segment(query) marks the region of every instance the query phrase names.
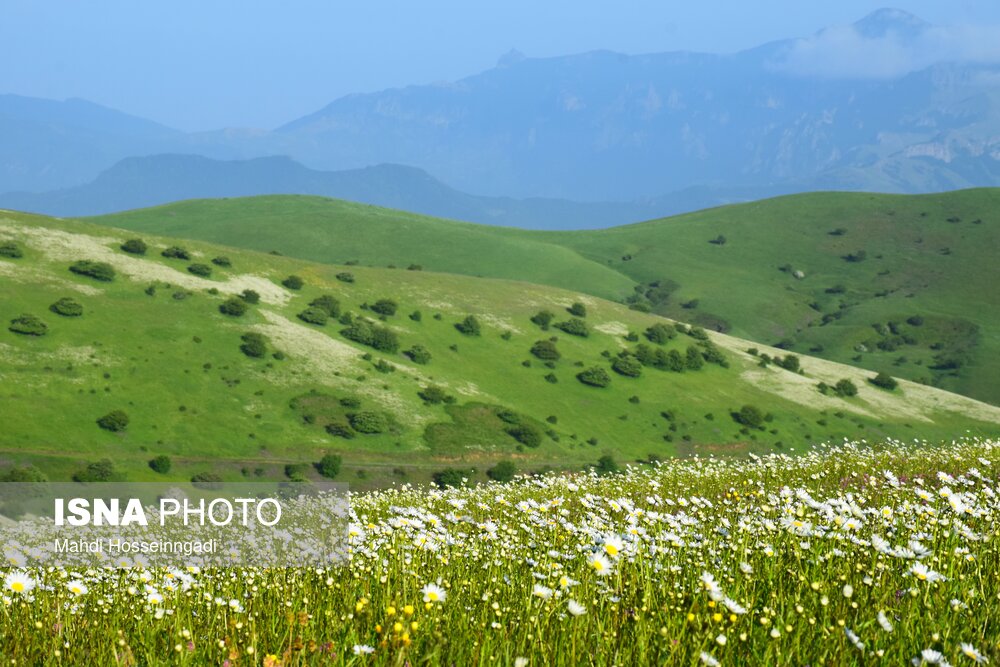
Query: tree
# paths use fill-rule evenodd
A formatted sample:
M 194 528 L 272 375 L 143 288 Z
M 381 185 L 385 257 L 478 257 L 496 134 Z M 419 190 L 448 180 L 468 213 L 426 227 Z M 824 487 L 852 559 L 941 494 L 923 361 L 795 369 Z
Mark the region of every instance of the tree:
M 554 313 L 547 310 L 541 310 L 531 317 L 531 322 L 542 328 L 543 330 L 547 330 L 555 316 Z
M 309 304 L 309 306 L 322 309 L 326 312 L 329 317 L 334 318 L 338 318 L 341 313 L 341 306 L 339 300 L 329 294 L 325 294 L 312 300 Z
M 241 336 L 242 343 L 239 349 L 246 355 L 253 358 L 261 358 L 265 356 L 267 352 L 266 339 L 263 335 L 255 332 L 249 332 Z
M 128 427 L 130 420 L 127 414 L 121 410 L 115 410 L 97 419 L 97 423 L 102 429 L 114 432 L 122 432 Z
M 255 291 L 250 289 L 246 289 L 238 296 L 248 304 L 258 304 L 260 300 L 260 294 Z
M 461 333 L 468 336 L 481 336 L 481 326 L 476 317 L 472 315 L 469 315 L 460 322 L 454 325 L 457 330 Z
M 726 236 L 720 234 L 713 239 L 709 241 L 710 244 L 719 245 L 725 245 L 727 241 Z
M 673 326 L 661 323 L 657 323 L 649 327 L 645 330 L 644 335 L 649 341 L 659 345 L 665 344 L 676 336 L 676 330 Z
M 517 473 L 517 467 L 511 460 L 502 460 L 486 471 L 487 476 L 494 481 L 505 483 L 513 480 Z
M 318 307 L 312 306 L 297 314 L 297 317 L 302 321 L 324 327 L 328 320 L 329 315 L 327 310 Z
M 133 239 L 129 239 L 120 245 L 121 250 L 128 253 L 138 255 L 145 255 L 148 249 L 147 243 L 140 239 L 137 238 Z
M 443 489 L 450 487 L 459 487 L 463 486 L 466 475 L 465 471 L 453 468 L 447 468 L 437 472 L 432 475 L 432 481 L 438 488 Z
M 342 456 L 331 454 L 325 454 L 318 463 L 316 467 L 320 475 L 329 479 L 335 479 L 340 472 L 342 464 Z
M 765 416 L 758 408 L 752 405 L 743 405 L 739 411 L 732 414 L 734 421 L 750 428 L 758 429 L 763 427 Z
M 587 316 L 587 310 L 585 304 L 578 302 L 574 302 L 568 309 L 567 307 L 567 312 L 575 317 L 584 318 Z
M 148 464 L 152 470 L 160 474 L 165 474 L 169 473 L 172 467 L 171 459 L 165 455 L 159 455 L 150 460 Z
M 396 314 L 399 305 L 394 301 L 390 299 L 380 299 L 370 306 L 370 310 L 378 314 L 386 316 L 392 316 Z
M 598 460 L 595 470 L 598 474 L 604 476 L 614 474 L 620 472 L 620 468 L 611 455 L 603 455 Z
M 223 314 L 230 316 L 237 317 L 244 315 L 248 308 L 247 304 L 242 298 L 232 297 L 221 303 L 218 310 Z
M 292 290 L 300 290 L 304 286 L 304 282 L 302 278 L 294 274 L 287 277 L 283 280 L 281 284 L 285 287 Z
M 897 388 L 898 383 L 894 378 L 883 372 L 879 372 L 874 378 L 869 379 L 870 383 L 878 387 L 891 391 Z
M 553 341 L 549 340 L 538 340 L 532 347 L 530 351 L 532 355 L 542 360 L 549 361 L 556 361 L 560 359 L 561 355 Z
M 115 470 L 113 462 L 109 459 L 102 459 L 102 460 L 90 463 L 82 470 L 75 472 L 72 477 L 73 481 L 84 483 L 91 482 L 105 482 L 112 481 L 119 477 Z
M 11 320 L 8 328 L 11 332 L 31 336 L 44 336 L 47 332 L 47 325 L 36 316 L 29 314 L 23 314 L 18 317 Z
M 103 262 L 97 262 L 89 260 L 80 260 L 72 264 L 68 269 L 75 274 L 86 276 L 102 282 L 112 282 L 115 276 L 115 271 L 111 265 Z
M 689 370 L 698 370 L 702 368 L 704 361 L 701 350 L 693 345 L 687 348 L 685 356 L 685 367 Z
M 531 448 L 536 448 L 541 445 L 543 436 L 542 432 L 530 423 L 517 423 L 505 429 L 508 434 L 520 443 Z
M 833 388 L 836 394 L 840 397 L 852 397 L 857 395 L 858 391 L 857 387 L 850 379 L 841 379 L 835 384 Z
M 586 322 L 578 318 L 570 318 L 572 319 L 555 324 L 555 327 L 570 335 L 581 337 L 589 337 L 589 329 L 587 326 Z
M 408 350 L 404 351 L 404 355 L 411 359 L 415 363 L 424 365 L 430 362 L 433 357 L 427 348 L 419 344 L 415 344 Z
M 68 317 L 77 317 L 83 315 L 83 309 L 81 304 L 69 297 L 63 297 L 50 305 L 49 310 L 54 313 Z
M 592 367 L 581 372 L 576 375 L 577 379 L 582 383 L 587 385 L 601 388 L 606 387 L 611 383 L 611 378 L 607 372 L 602 368 L 598 367 Z
M 210 277 L 212 273 L 212 268 L 206 264 L 198 263 L 188 265 L 188 271 L 192 274 L 201 277 Z
M 612 365 L 614 371 L 622 375 L 629 377 L 640 377 L 642 370 L 642 364 L 635 356 L 624 354 L 615 359 Z
M 170 246 L 161 252 L 161 255 L 166 258 L 170 258 L 184 260 L 190 260 L 191 256 L 187 250 L 178 246 Z

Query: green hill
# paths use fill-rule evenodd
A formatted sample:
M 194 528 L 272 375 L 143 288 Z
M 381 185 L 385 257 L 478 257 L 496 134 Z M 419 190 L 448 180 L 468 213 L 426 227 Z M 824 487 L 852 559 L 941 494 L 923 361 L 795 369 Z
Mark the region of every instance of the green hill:
M 961 433 L 994 434 L 1000 429 L 1000 408 L 907 381 L 891 391 L 870 385 L 871 372 L 802 356 L 803 374 L 761 363 L 762 355 L 784 354 L 762 346 L 754 357 L 746 340 L 672 326 L 643 334 L 664 319 L 579 293 L 526 283 L 411 270 L 338 266 L 144 234 L 145 254 L 131 254 L 119 247 L 135 234 L 84 223 L 0 212 L 0 271 L 6 294 L 0 305 L 0 402 L 4 407 L 0 454 L 8 465 L 37 464 L 52 478 L 68 477 L 105 458 L 132 480 L 158 477 L 148 464 L 157 455 L 171 458 L 171 477 L 211 473 L 227 478 L 317 475 L 311 466 L 326 454 L 339 454 L 345 463 L 339 478 L 360 486 L 425 479 L 450 466 L 478 479 L 498 460 L 511 459 L 519 469 L 579 468 L 607 455 L 620 462 L 690 454 L 804 449 L 811 443 L 845 438 L 949 438 Z M 850 379 L 860 393 L 850 398 L 817 388 Z M 577 301 L 585 307 L 586 338 L 568 311 Z M 547 331 L 531 320 L 542 309 L 555 314 Z
M 941 194 L 912 196 L 857 193 L 814 193 L 736 205 L 600 231 L 535 232 L 457 223 L 305 196 L 186 202 L 95 219 L 118 227 L 208 239 L 325 262 L 357 261 L 378 266 L 419 264 L 429 269 L 466 274 L 519 279 L 576 290 L 611 299 L 637 301 L 654 312 L 762 342 L 934 385 L 1000 405 L 1000 398 L 1000 270 L 995 256 L 1000 244 L 1000 189 L 978 189 Z

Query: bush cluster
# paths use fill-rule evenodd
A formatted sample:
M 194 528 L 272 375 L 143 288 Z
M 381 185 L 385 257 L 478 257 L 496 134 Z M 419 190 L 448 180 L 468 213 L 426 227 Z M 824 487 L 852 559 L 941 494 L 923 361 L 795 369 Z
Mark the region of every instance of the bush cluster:
M 140 239 L 136 238 L 127 240 L 119 246 L 121 250 L 127 253 L 138 255 L 145 255 L 148 249 L 147 243 Z
M 8 328 L 11 332 L 24 335 L 37 336 L 42 336 L 46 334 L 48 329 L 47 325 L 36 316 L 29 314 L 23 314 L 11 320 Z
M 49 306 L 49 310 L 54 313 L 64 316 L 71 317 L 77 317 L 83 315 L 83 306 L 70 297 L 63 297 L 58 300 Z
M 111 265 L 103 262 L 97 262 L 89 260 L 80 260 L 72 264 L 69 268 L 71 272 L 105 282 L 109 282 L 113 280 L 115 276 L 115 271 Z
M 348 339 L 373 348 L 380 351 L 394 353 L 398 351 L 399 345 L 398 336 L 390 329 L 375 325 L 365 320 L 357 320 L 339 332 Z

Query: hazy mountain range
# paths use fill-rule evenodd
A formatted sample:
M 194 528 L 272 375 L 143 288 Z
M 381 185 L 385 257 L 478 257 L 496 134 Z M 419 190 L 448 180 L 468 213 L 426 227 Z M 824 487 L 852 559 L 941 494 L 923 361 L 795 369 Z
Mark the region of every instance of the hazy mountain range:
M 725 56 L 684 52 L 638 55 L 597 52 L 541 60 L 510 53 L 491 70 L 448 84 L 414 86 L 340 98 L 319 111 L 272 130 L 226 130 L 188 134 L 79 100 L 58 102 L 0 95 L 0 191 L 54 192 L 41 197 L 3 196 L 3 206 L 29 202 L 32 209 L 61 214 L 99 212 L 193 196 L 224 196 L 282 191 L 342 196 L 439 215 L 506 224 L 555 227 L 600 225 L 785 192 L 825 189 L 925 192 L 1000 183 L 1000 56 L 987 35 L 933 26 L 899 10 L 882 10 L 854 24 Z M 292 159 L 220 164 L 165 156 L 147 162 L 122 159 L 168 153 L 234 161 L 284 154 Z M 587 214 L 571 201 L 610 202 Z M 398 167 L 364 168 L 387 163 L 416 167 L 427 174 Z

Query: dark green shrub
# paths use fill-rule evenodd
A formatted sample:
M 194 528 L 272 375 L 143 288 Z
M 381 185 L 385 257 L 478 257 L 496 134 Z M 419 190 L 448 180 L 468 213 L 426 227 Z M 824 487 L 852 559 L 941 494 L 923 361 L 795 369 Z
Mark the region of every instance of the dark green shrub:
M 395 353 L 399 346 L 398 338 L 395 333 L 387 328 L 376 326 L 364 320 L 358 320 L 339 332 L 345 337 L 359 343 L 370 346 L 378 350 Z
M 530 350 L 533 355 L 539 359 L 553 361 L 559 360 L 561 356 L 554 342 L 550 340 L 540 340 L 535 343 Z
M 344 397 L 339 400 L 339 404 L 343 407 L 350 409 L 357 409 L 361 407 L 361 401 L 354 397 Z
M 247 289 L 242 292 L 238 297 L 248 304 L 258 304 L 260 300 L 260 294 L 253 290 Z
M 415 310 L 408 316 L 411 321 L 418 322 L 422 322 L 422 316 L 421 311 Z
M 644 335 L 649 341 L 657 344 L 662 345 L 674 338 L 677 334 L 676 329 L 670 325 L 661 323 L 657 323 L 649 327 L 645 330 Z
M 335 479 L 340 472 L 342 464 L 342 456 L 331 454 L 325 454 L 318 463 L 316 468 L 320 475 L 329 479 Z
M 29 314 L 23 314 L 18 317 L 11 320 L 8 329 L 12 332 L 24 335 L 37 336 L 44 336 L 47 332 L 47 325 L 36 316 Z
M 342 282 L 349 283 L 355 283 L 355 278 L 353 274 L 349 272 L 341 272 L 336 274 L 336 279 Z
M 430 362 L 432 358 L 431 353 L 423 345 L 415 344 L 408 350 L 404 351 L 404 355 L 408 357 L 415 363 L 424 365 Z
M 263 358 L 267 353 L 267 339 L 261 334 L 254 332 L 249 332 L 241 336 L 242 343 L 239 348 L 245 355 L 255 358 Z
M 0 482 L 40 483 L 48 481 L 48 477 L 33 465 L 26 465 L 24 466 L 16 466 L 5 469 L 0 473 Z
M 517 473 L 517 467 L 511 460 L 502 460 L 497 463 L 486 471 L 487 477 L 494 481 L 505 483 L 513 480 Z
M 738 412 L 732 413 L 732 418 L 738 423 L 747 427 L 757 429 L 762 428 L 765 420 L 765 415 L 756 407 L 752 405 L 743 405 Z
M 694 346 L 687 347 L 687 350 L 685 356 L 685 368 L 689 370 L 700 370 L 704 364 L 704 359 L 700 349 Z
M 64 297 L 49 306 L 49 310 L 62 316 L 73 317 L 81 316 L 83 313 L 82 305 L 70 297 Z
M 341 313 L 341 306 L 339 300 L 329 294 L 325 294 L 312 300 L 309 304 L 309 306 L 324 310 L 330 318 L 338 318 Z
M 437 472 L 432 475 L 432 481 L 438 488 L 443 489 L 450 487 L 460 487 L 464 485 L 464 479 L 466 476 L 466 471 L 453 468 L 447 468 Z
M 557 323 L 554 326 L 559 329 L 568 334 L 580 337 L 589 337 L 589 328 L 583 320 L 576 318 L 572 318 L 569 320 Z
M 349 424 L 341 421 L 329 422 L 325 427 L 326 432 L 332 436 L 339 437 L 346 439 L 353 439 L 356 434 Z
M 576 375 L 577 379 L 582 383 L 592 386 L 601 388 L 606 387 L 611 383 L 611 378 L 607 372 L 602 368 L 598 367 L 592 367 L 581 372 Z
M 235 317 L 241 316 L 245 314 L 248 308 L 247 303 L 243 299 L 236 297 L 231 297 L 223 302 L 219 307 L 219 311 L 223 314 Z
M 69 268 L 70 271 L 76 274 L 86 276 L 104 282 L 111 282 L 115 276 L 115 271 L 111 265 L 106 263 L 87 260 L 83 260 L 73 263 Z
M 834 385 L 833 389 L 837 396 L 842 397 L 852 397 L 857 395 L 858 391 L 857 387 L 853 382 L 848 379 L 841 379 Z
M 718 347 L 709 342 L 703 345 L 702 356 L 706 362 L 716 364 L 724 368 L 728 368 L 729 364 L 728 360 Z
M 297 317 L 304 322 L 321 326 L 325 326 L 329 316 L 327 310 L 317 307 L 310 307 L 305 310 L 297 314 Z
M 140 239 L 136 238 L 137 239 L 129 239 L 120 245 L 121 250 L 128 253 L 138 255 L 145 255 L 148 249 L 148 247 L 146 243 Z
M 629 355 L 624 355 L 616 358 L 612 365 L 612 369 L 619 374 L 629 377 L 640 377 L 642 370 L 642 365 L 636 357 Z
M 394 301 L 390 299 L 380 299 L 370 306 L 370 310 L 378 314 L 386 316 L 392 316 L 396 314 L 399 305 Z
M 209 277 L 212 273 L 212 268 L 206 264 L 196 263 L 188 266 L 188 271 L 192 274 L 201 277 Z
M 0 257 L 14 259 L 23 258 L 23 251 L 17 243 L 13 242 L 0 243 Z
M 878 387 L 891 391 L 898 387 L 898 382 L 891 376 L 883 372 L 879 372 L 874 378 L 869 379 L 870 383 Z
M 113 432 L 121 432 L 126 430 L 130 420 L 127 414 L 121 410 L 115 410 L 97 419 L 96 423 L 103 429 Z
M 457 330 L 461 333 L 468 336 L 481 336 L 481 327 L 477 319 L 473 315 L 469 315 L 460 322 L 454 325 Z
M 172 467 L 172 461 L 167 455 L 160 455 L 155 457 L 148 462 L 149 467 L 154 471 L 160 474 L 165 474 L 169 473 Z
M 210 472 L 202 472 L 196 474 L 191 477 L 191 482 L 196 488 L 203 489 L 217 489 L 221 488 L 223 481 L 222 477 L 216 473 Z
M 224 267 L 231 267 L 231 261 L 228 257 L 224 256 L 217 256 L 210 261 L 217 266 Z
M 554 384 L 558 383 L 558 379 L 556 375 L 553 373 L 548 373 L 544 378 L 548 383 Z
M 775 358 L 774 361 L 780 367 L 790 371 L 798 373 L 801 369 L 799 356 L 791 355 L 787 355 L 783 358 Z
M 102 459 L 102 460 L 90 463 L 83 469 L 74 473 L 72 477 L 73 481 L 84 483 L 95 482 L 104 482 L 113 481 L 120 478 L 115 469 L 113 462 L 109 459 Z
M 296 275 L 290 275 L 284 279 L 281 283 L 286 288 L 293 290 L 300 290 L 304 286 L 304 282 L 302 278 Z
M 349 416 L 350 425 L 356 432 L 367 434 L 377 434 L 385 432 L 389 427 L 388 421 L 385 416 L 379 413 L 371 411 L 360 411 Z
M 620 473 L 620 468 L 611 455 L 605 455 L 600 457 L 594 469 L 599 475 L 603 476 Z
M 567 307 L 567 312 L 572 315 L 579 318 L 585 318 L 587 315 L 587 310 L 585 304 L 578 302 L 574 302 L 568 309 Z
M 917 327 L 924 325 L 924 318 L 919 315 L 915 315 L 910 317 L 905 321 L 912 326 Z
M 720 234 L 713 239 L 709 240 L 709 244 L 720 245 L 725 245 L 727 241 L 726 237 Z
M 161 255 L 166 258 L 185 260 L 190 260 L 191 257 L 189 253 L 186 249 L 176 246 L 171 246 L 162 251 Z
M 527 423 L 520 423 L 511 426 L 505 429 L 508 434 L 520 443 L 527 447 L 536 448 L 542 444 L 543 433 L 539 429 L 532 425 Z
M 536 324 L 544 330 L 548 330 L 549 327 L 555 316 L 554 313 L 547 310 L 541 310 L 530 318 L 532 323 Z
M 444 389 L 438 386 L 431 385 L 421 389 L 417 394 L 425 403 L 432 404 L 450 403 L 454 402 L 454 398 L 448 395 Z

